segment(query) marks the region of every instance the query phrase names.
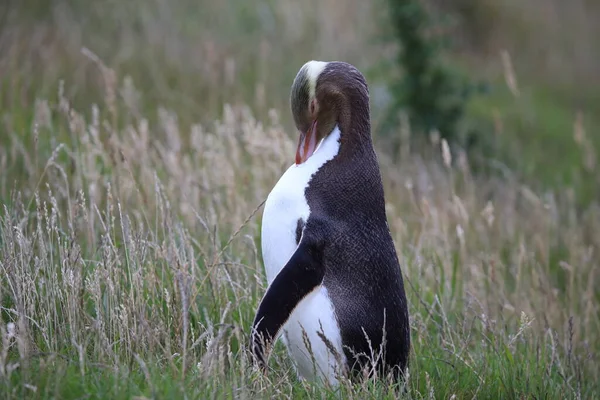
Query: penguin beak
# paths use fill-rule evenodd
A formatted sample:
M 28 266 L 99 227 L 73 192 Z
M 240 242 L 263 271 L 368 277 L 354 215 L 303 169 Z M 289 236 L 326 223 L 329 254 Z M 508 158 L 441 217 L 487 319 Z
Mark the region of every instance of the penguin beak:
M 298 146 L 296 154 L 296 164 L 298 165 L 303 163 L 311 157 L 315 150 L 317 145 L 317 122 L 315 119 L 307 132 L 302 132 L 300 135 Z

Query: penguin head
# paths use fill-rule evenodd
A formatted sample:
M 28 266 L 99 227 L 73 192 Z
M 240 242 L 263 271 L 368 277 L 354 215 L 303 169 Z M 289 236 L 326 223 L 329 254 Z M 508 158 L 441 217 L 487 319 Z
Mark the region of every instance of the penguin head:
M 299 132 L 299 140 L 296 155 L 296 164 L 302 164 L 312 156 L 321 141 L 325 138 L 338 126 L 341 132 L 341 146 L 348 146 L 346 143 L 359 142 L 366 137 L 370 141 L 370 119 L 368 86 L 364 77 L 357 68 L 350 64 L 343 62 L 326 62 L 313 60 L 304 64 L 297 74 L 292 85 L 290 100 L 292 113 L 295 125 Z

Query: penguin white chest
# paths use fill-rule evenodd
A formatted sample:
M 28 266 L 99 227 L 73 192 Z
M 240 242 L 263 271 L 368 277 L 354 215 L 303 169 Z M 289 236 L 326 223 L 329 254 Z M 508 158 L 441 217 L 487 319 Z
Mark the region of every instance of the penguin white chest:
M 305 190 L 315 172 L 338 153 L 340 132 L 337 126 L 320 145 L 311 157 L 303 164 L 291 166 L 279 180 L 269 195 L 265 205 L 262 226 L 262 252 L 268 283 L 270 285 L 298 247 L 296 240 L 299 219 L 305 224 L 310 215 L 310 208 L 305 196 Z M 327 380 L 331 383 L 336 383 L 335 375 L 339 367 L 337 361 L 345 359 L 342 347 L 341 334 L 336 320 L 334 307 L 324 286 L 319 285 L 298 304 L 283 328 L 283 338 L 290 354 L 294 360 L 299 374 L 304 378 L 311 379 L 318 376 Z M 333 354 L 323 339 L 323 334 L 338 354 Z M 305 334 L 308 339 L 310 349 L 306 347 Z
M 263 216 L 261 240 L 263 257 L 268 284 L 270 285 L 293 254 L 297 246 L 296 239 L 299 220 L 306 222 L 310 214 L 310 210 L 304 194 L 305 188 L 312 173 L 308 175 L 309 171 L 301 166 L 292 165 L 280 179 L 269 195 L 266 202 Z
M 310 208 L 305 196 L 305 191 L 314 173 L 318 171 L 320 167 L 337 155 L 339 148 L 340 130 L 336 127 L 319 146 L 314 153 L 305 163 L 298 165 L 294 164 L 284 173 L 270 193 L 266 201 L 262 221 L 261 244 L 267 278 L 269 286 L 297 248 L 296 237 L 296 232 L 299 220 L 305 223 L 310 215 Z

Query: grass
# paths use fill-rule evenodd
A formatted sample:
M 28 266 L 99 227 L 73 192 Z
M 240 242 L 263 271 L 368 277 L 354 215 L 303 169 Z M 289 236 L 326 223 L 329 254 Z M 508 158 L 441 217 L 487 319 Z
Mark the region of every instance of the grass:
M 481 130 L 481 135 L 488 135 L 493 132 L 491 140 L 482 136 L 482 140 L 494 143 L 496 152 L 494 156 L 525 180 L 540 190 L 570 187 L 577 192 L 578 201 L 584 203 L 597 200 L 599 185 L 593 174 L 596 168 L 598 154 L 596 150 L 600 145 L 599 136 L 592 134 L 600 124 L 592 104 L 587 107 L 575 107 L 559 93 L 553 93 L 541 86 L 529 85 L 520 89 L 517 97 L 505 86 L 498 82 L 489 94 L 478 97 L 469 103 L 469 116 L 479 126 L 490 127 L 486 130 Z
M 106 101 L 90 110 L 77 109 L 63 93 L 54 101 L 39 101 L 31 112 L 32 123 L 21 127 L 0 150 L 1 177 L 0 252 L 1 343 L 0 354 L 0 392 L 4 398 L 272 398 L 394 398 L 394 387 L 384 381 L 344 382 L 337 391 L 296 380 L 284 349 L 278 345 L 265 377 L 252 366 L 247 352 L 249 329 L 259 300 L 266 289 L 260 252 L 260 205 L 293 156 L 295 140 L 287 135 L 275 110 L 266 121 L 257 121 L 247 107 L 224 107 L 223 118 L 207 125 L 193 125 L 185 132 L 174 114 L 164 110 L 148 120 L 127 99 L 123 88 L 106 86 Z M 514 178 L 473 177 L 460 153 L 440 164 L 427 157 L 410 156 L 395 165 L 383 154 L 379 155 L 385 185 L 390 226 L 400 257 L 409 297 L 413 343 L 405 398 L 592 398 L 599 394 L 597 361 L 600 341 L 598 254 L 600 231 L 600 211 L 595 204 L 578 213 L 574 198 L 551 192 L 541 195 Z M 429 152 L 440 151 L 437 143 Z
M 278 344 L 265 377 L 251 365 L 247 351 L 249 330 L 260 298 L 266 289 L 260 250 L 261 203 L 292 159 L 295 146 L 287 104 L 289 85 L 300 64 L 312 58 L 349 60 L 365 71 L 390 55 L 388 47 L 368 41 L 381 27 L 366 23 L 385 8 L 357 1 L 343 7 L 336 1 L 307 3 L 302 8 L 290 1 L 256 1 L 244 8 L 233 2 L 151 0 L 119 7 L 116 2 L 28 1 L 28 7 L 10 7 L 0 12 L 0 330 L 0 398 L 395 398 L 397 388 L 384 381 L 344 382 L 337 391 L 298 381 L 283 347 Z M 413 344 L 405 398 L 548 398 L 586 399 L 599 397 L 600 307 L 600 209 L 597 201 L 596 122 L 597 96 L 581 101 L 582 92 L 594 93 L 595 69 L 585 62 L 590 43 L 579 41 L 575 66 L 554 63 L 546 80 L 535 81 L 517 72 L 519 97 L 503 87 L 471 103 L 470 114 L 498 141 L 495 173 L 476 175 L 467 167 L 464 153 L 439 158 L 441 143 L 435 141 L 417 155 L 404 150 L 399 162 L 391 162 L 384 147 L 377 148 L 385 187 L 389 222 L 406 280 Z M 551 85 L 557 71 L 577 82 L 562 94 Z M 532 56 L 522 59 L 516 72 L 540 67 Z M 373 68 L 368 81 L 385 86 L 386 75 Z M 522 42 L 515 36 L 509 49 L 514 56 Z M 547 21 L 533 38 L 544 37 L 551 26 Z M 385 98 L 373 90 L 373 104 L 385 104 Z M 561 56 L 570 47 L 568 39 L 556 47 Z M 533 28 L 519 24 L 517 36 Z M 595 25 L 581 23 L 581 31 L 593 30 Z M 490 37 L 497 41 L 499 23 Z
M 374 59 L 381 46 L 366 44 L 375 25 L 363 25 L 359 34 L 348 28 L 369 19 L 373 6 L 357 0 L 349 0 L 341 13 L 336 2 L 311 2 L 299 7 L 296 1 L 253 0 L 249 2 L 227 1 L 218 3 L 206 0 L 131 0 L 126 3 L 113 0 L 104 0 L 91 4 L 84 0 L 28 0 L 24 2 L 9 1 L 7 7 L 0 9 L 0 88 L 2 107 L 18 110 L 32 105 L 36 98 L 48 98 L 55 95 L 59 80 L 66 80 L 66 96 L 80 104 L 90 105 L 101 101 L 104 94 L 104 77 L 98 70 L 97 64 L 81 53 L 81 48 L 89 48 L 117 73 L 120 80 L 129 75 L 145 91 L 138 104 L 140 112 L 147 116 L 154 112 L 157 105 L 164 105 L 177 110 L 181 123 L 201 121 L 208 123 L 221 114 L 223 102 L 249 105 L 256 115 L 266 118 L 270 107 L 279 108 L 288 101 L 290 84 L 300 66 L 309 59 L 345 59 L 361 67 Z

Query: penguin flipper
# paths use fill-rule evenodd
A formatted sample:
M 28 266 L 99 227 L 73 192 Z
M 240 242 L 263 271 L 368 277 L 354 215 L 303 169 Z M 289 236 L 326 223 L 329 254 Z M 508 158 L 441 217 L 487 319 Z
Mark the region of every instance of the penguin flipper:
M 318 241 L 310 239 L 305 230 L 302 238 L 295 252 L 270 285 L 259 306 L 252 328 L 252 352 L 261 369 L 266 367 L 266 351 L 277 337 L 281 330 L 300 301 L 322 283 L 325 271 L 322 265 L 322 252 Z

